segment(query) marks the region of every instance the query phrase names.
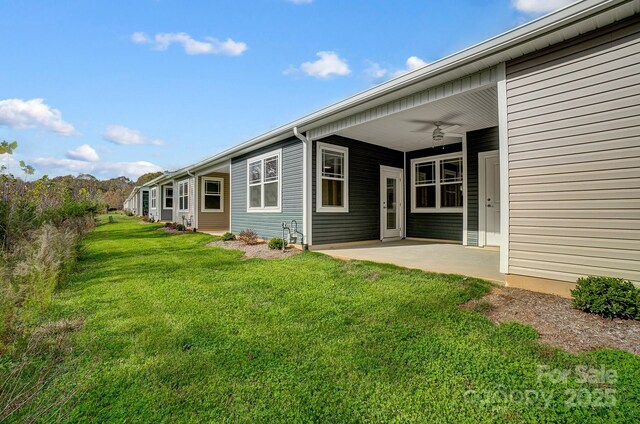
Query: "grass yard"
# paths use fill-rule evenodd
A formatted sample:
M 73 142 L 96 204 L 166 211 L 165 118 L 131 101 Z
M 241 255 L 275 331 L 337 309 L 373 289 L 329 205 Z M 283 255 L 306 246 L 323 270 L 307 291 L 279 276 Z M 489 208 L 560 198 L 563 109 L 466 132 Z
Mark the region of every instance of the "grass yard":
M 537 343 L 535 330 L 513 322 L 496 326 L 480 313 L 457 306 L 488 291 L 488 283 L 456 276 L 432 274 L 385 265 L 341 261 L 310 252 L 278 260 L 242 259 L 239 252 L 203 246 L 214 238 L 203 234 L 169 236 L 150 224 L 119 216 L 116 223 L 101 225 L 87 237 L 77 271 L 65 283 L 42 320 L 84 317 L 84 326 L 71 336 L 73 368 L 58 376 L 42 395 L 43 399 L 55 397 L 76 384 L 82 392 L 67 420 L 102 422 L 185 422 L 189 421 L 278 422 L 640 422 L 640 357 L 625 352 L 600 350 L 575 356 Z M 582 383 L 575 367 L 585 370 L 614 370 L 618 378 Z M 557 374 L 539 376 L 538 366 L 570 371 L 566 379 Z

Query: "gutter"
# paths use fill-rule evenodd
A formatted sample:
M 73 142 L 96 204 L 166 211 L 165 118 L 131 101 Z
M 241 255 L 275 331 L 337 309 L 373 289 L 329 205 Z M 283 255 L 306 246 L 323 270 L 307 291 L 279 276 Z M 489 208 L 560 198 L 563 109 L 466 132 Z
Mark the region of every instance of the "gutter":
M 304 135 L 300 133 L 297 126 L 293 126 L 293 135 L 298 138 L 303 144 L 303 239 L 304 237 L 303 244 L 306 250 L 311 243 L 311 206 L 311 175 L 310 173 L 311 161 L 308 159 L 310 155 L 312 147 L 311 141 Z

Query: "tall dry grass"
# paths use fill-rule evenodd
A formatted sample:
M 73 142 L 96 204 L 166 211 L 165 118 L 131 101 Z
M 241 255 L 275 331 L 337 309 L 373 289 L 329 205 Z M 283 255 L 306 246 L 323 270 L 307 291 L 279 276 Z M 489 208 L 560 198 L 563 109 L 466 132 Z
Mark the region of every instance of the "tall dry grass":
M 0 342 L 0 353 L 11 345 L 13 341 L 37 321 L 38 317 L 49 305 L 52 295 L 65 275 L 72 270 L 76 263 L 81 237 L 94 226 L 94 218 L 87 216 L 70 218 L 57 225 L 46 223 L 36 229 L 31 231 L 13 245 L 11 251 L 3 251 L 0 260 L 0 274 L 2 278 L 0 284 L 0 334 L 4 334 L 4 340 Z

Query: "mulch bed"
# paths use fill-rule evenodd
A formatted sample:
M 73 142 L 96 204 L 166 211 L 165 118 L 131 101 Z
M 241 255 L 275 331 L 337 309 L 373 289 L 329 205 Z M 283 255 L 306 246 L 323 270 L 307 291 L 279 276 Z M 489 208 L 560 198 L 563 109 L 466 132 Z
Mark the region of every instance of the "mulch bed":
M 540 335 L 540 341 L 560 348 L 573 353 L 601 348 L 614 348 L 640 355 L 640 320 L 606 319 L 594 314 L 586 313 L 572 308 L 571 300 L 562 297 L 519 289 L 502 287 L 494 287 L 490 293 L 482 298 L 467 302 L 461 306 L 483 312 L 495 323 L 510 321 L 517 321 L 534 327 Z
M 251 258 L 276 259 L 285 258 L 294 255 L 299 254 L 301 251 L 295 248 L 287 248 L 284 252 L 278 249 L 269 249 L 267 243 L 261 243 L 254 245 L 247 245 L 243 242 L 236 240 L 226 241 L 218 240 L 209 243 L 205 246 L 210 247 L 217 247 L 234 250 L 239 250 L 244 252 L 244 258 L 248 259 Z

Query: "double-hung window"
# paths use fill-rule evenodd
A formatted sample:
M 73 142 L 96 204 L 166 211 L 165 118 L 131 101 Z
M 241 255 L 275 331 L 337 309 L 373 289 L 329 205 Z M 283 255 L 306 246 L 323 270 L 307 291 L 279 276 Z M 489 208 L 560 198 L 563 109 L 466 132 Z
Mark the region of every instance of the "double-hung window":
M 222 178 L 210 177 L 203 177 L 202 186 L 202 212 L 223 212 L 223 197 L 224 181 Z
M 462 212 L 463 204 L 463 163 L 461 154 L 456 154 L 414 159 L 411 162 L 412 192 L 412 212 Z
M 316 208 L 317 212 L 349 212 L 348 181 L 348 168 L 349 164 L 348 153 L 348 148 L 324 143 L 317 143 L 316 160 Z
M 163 208 L 166 209 L 172 209 L 173 207 L 173 187 L 169 186 L 165 186 L 167 187 L 164 187 L 164 193 Z
M 281 150 L 277 150 L 260 156 L 248 159 L 247 164 L 247 185 L 247 210 L 250 212 L 281 212 Z
M 152 209 L 156 209 L 157 207 L 157 190 L 158 189 L 154 188 L 150 190 L 150 208 Z
M 182 212 L 188 211 L 189 205 L 189 180 L 185 180 L 178 183 L 178 195 L 179 199 L 178 210 Z

